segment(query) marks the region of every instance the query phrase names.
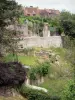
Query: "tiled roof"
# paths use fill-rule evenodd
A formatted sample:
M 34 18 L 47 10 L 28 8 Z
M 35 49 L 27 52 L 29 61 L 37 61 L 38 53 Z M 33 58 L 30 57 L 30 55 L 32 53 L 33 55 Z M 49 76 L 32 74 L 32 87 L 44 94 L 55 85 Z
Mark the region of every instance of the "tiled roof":
M 26 7 L 24 11 L 25 14 L 30 14 L 30 15 L 34 14 L 38 15 L 39 13 L 39 11 L 38 7 Z
M 33 14 L 38 15 L 45 15 L 54 14 L 59 15 L 60 13 L 60 11 L 59 10 L 51 9 L 40 9 L 37 7 L 25 7 L 24 12 L 25 15 L 29 15 L 28 14 L 32 16 Z

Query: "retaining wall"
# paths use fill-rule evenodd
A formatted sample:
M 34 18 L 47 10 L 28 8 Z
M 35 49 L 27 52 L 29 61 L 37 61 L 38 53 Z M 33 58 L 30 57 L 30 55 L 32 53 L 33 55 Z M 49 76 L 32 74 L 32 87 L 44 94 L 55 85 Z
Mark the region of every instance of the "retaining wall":
M 62 37 L 60 36 L 51 36 L 49 37 L 27 37 L 22 39 L 19 43 L 19 48 L 20 48 L 23 49 L 21 48 L 34 47 L 53 47 L 51 46 L 56 47 L 62 47 Z

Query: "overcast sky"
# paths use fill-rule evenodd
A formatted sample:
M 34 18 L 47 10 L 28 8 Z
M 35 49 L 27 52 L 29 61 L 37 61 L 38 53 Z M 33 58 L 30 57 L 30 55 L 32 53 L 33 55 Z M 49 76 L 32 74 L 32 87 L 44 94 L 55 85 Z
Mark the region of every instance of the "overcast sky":
M 51 8 L 54 9 L 52 8 L 56 9 L 60 10 L 60 11 L 65 9 L 66 10 L 71 11 L 69 12 L 75 13 L 75 0 L 16 0 L 18 3 L 23 5 L 24 6 L 33 6 L 37 7 L 38 6 L 40 8 Z

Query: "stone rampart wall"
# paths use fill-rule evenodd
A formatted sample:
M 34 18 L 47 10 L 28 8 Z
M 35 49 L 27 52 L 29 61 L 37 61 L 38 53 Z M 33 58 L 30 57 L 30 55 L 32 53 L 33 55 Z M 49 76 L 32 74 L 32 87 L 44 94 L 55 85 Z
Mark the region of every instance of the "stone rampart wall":
M 61 36 L 51 36 L 49 37 L 30 37 L 22 38 L 24 39 L 20 41 L 19 44 L 19 49 L 21 45 L 22 48 L 33 47 L 53 47 L 51 46 L 56 47 L 62 47 L 62 40 Z

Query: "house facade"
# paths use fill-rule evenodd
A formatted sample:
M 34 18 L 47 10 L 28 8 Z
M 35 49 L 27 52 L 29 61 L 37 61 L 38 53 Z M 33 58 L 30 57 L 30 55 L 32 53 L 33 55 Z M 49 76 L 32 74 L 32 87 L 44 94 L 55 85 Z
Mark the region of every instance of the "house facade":
M 29 6 L 31 7 L 25 7 L 23 8 L 24 12 L 24 15 L 27 16 L 37 16 L 50 17 L 56 16 L 60 15 L 60 11 L 59 10 L 51 9 L 40 9 L 37 7 Z
M 38 7 L 34 7 L 30 6 L 31 7 L 25 7 L 24 10 L 24 15 L 27 16 L 34 16 L 39 15 L 39 11 Z

